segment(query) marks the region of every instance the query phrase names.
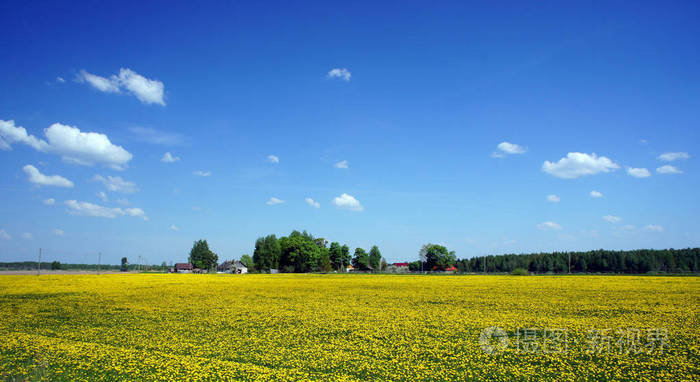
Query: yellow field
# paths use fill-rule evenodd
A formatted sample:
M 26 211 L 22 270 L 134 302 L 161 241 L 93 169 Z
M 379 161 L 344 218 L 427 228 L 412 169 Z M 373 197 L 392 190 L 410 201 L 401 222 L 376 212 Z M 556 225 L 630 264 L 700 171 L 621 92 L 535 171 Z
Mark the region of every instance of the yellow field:
M 209 380 L 232 379 L 257 380 L 502 380 L 506 379 L 591 380 L 700 380 L 700 279 L 693 277 L 567 276 L 558 277 L 470 276 L 295 275 L 206 275 L 126 274 L 81 276 L 0 276 L 0 375 L 8 379 L 25 377 L 52 380 Z M 490 325 L 506 330 L 508 346 L 493 340 L 479 344 L 480 333 Z

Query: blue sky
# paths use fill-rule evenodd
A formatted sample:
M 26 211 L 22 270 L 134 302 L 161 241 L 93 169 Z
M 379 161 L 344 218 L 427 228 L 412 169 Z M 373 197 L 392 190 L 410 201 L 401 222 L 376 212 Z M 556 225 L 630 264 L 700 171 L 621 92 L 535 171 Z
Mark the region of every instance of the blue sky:
M 533 251 L 686 247 L 700 245 L 698 157 L 700 108 L 700 7 L 697 2 L 605 2 L 573 4 L 554 2 L 472 4 L 444 2 L 346 3 L 175 4 L 166 6 L 125 1 L 110 5 L 3 2 L 0 6 L 2 60 L 0 70 L 0 261 L 33 260 L 42 246 L 48 260 L 94 263 L 100 251 L 104 262 L 116 263 L 125 255 L 133 262 L 140 254 L 153 263 L 185 260 L 194 239 L 206 238 L 223 260 L 252 252 L 256 237 L 271 233 L 285 235 L 297 228 L 353 247 L 378 245 L 389 261 L 411 260 L 426 241 L 444 244 L 464 258 L 481 255 Z

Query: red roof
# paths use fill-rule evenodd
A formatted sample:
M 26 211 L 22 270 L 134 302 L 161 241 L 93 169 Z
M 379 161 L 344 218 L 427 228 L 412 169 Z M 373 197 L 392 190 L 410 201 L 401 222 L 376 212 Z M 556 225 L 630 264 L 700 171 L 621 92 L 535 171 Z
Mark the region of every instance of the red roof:
M 175 265 L 175 269 L 178 270 L 193 270 L 193 265 L 189 263 L 176 263 Z
M 394 266 L 401 267 L 405 267 L 409 266 L 409 263 L 393 263 Z
M 456 267 L 452 266 L 447 268 L 446 267 L 445 271 L 456 271 L 457 269 Z

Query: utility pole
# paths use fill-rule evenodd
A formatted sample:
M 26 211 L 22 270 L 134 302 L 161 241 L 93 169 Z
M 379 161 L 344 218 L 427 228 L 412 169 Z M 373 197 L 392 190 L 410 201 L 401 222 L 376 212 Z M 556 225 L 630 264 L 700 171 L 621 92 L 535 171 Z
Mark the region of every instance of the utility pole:
M 41 275 L 40 274 L 41 266 L 42 252 L 42 248 L 40 248 L 39 251 L 39 258 L 37 272 L 37 276 Z
M 101 271 L 101 252 L 98 252 L 98 270 L 97 274 L 99 275 Z

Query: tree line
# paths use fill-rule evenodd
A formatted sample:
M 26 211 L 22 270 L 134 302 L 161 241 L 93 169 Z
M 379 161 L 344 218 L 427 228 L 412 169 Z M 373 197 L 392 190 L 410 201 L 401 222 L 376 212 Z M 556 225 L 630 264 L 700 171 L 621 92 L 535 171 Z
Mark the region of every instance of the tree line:
M 583 252 L 563 252 L 520 254 L 495 255 L 456 260 L 454 265 L 459 272 L 483 272 L 494 273 L 511 272 L 517 269 L 524 269 L 534 273 L 621 273 L 636 274 L 652 272 L 671 273 L 700 273 L 700 248 L 672 249 L 659 250 L 650 249 L 628 250 L 595 250 Z
M 337 242 L 331 242 L 329 246 L 326 238 L 316 238 L 305 231 L 301 232 L 294 230 L 290 235 L 277 238 L 274 234 L 258 238 L 255 243 L 255 247 L 252 258 L 255 270 L 259 272 L 268 272 L 272 269 L 276 269 L 282 272 L 293 272 L 300 273 L 317 271 L 326 272 L 333 270 L 342 271 L 349 265 L 360 271 L 382 270 L 386 268 L 386 262 L 382 257 L 379 248 L 375 245 L 367 252 L 361 248 L 356 248 L 352 257 L 350 253 L 350 248 Z

